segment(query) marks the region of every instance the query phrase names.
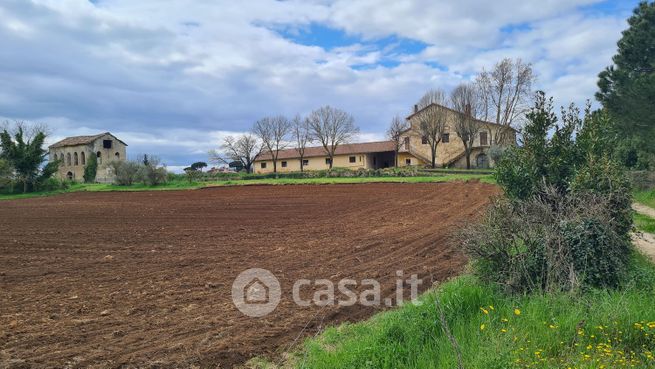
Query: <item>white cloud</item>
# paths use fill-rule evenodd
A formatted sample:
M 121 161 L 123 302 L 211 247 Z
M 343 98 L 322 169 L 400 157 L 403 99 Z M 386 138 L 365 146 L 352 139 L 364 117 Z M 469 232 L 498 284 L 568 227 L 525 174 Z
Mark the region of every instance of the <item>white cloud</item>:
M 7 117 L 45 122 L 54 130 L 52 139 L 65 136 L 111 131 L 128 141 L 130 153 L 156 153 L 171 165 L 182 166 L 193 160 L 206 159 L 205 151 L 216 146 L 224 135 L 247 130 L 256 119 L 269 114 L 304 114 L 321 105 L 330 104 L 351 112 L 362 130 L 361 140 L 381 139 L 393 114 L 405 114 L 426 89 L 436 87 L 448 88 L 504 57 L 520 57 L 534 64 L 539 80 L 538 86 L 564 101 L 582 102 L 593 95 L 597 73 L 609 62 L 627 14 L 589 14 L 579 7 L 592 4 L 599 0 L 556 0 L 533 2 L 523 0 L 475 1 L 396 1 L 383 4 L 375 0 L 299 1 L 264 0 L 207 2 L 102 0 L 95 5 L 85 0 L 6 0 L 0 3 L 0 44 L 0 112 Z M 336 27 L 361 40 L 338 47 L 321 47 L 321 39 L 308 46 L 284 38 L 275 30 L 284 29 L 297 35 L 307 32 L 309 24 Z M 387 45 L 378 47 L 375 40 L 392 36 L 420 41 L 429 45 L 420 53 L 411 55 Z M 390 66 L 380 65 L 384 59 L 398 62 Z M 432 67 L 432 62 L 446 68 Z M 501 31 L 509 26 L 513 32 Z

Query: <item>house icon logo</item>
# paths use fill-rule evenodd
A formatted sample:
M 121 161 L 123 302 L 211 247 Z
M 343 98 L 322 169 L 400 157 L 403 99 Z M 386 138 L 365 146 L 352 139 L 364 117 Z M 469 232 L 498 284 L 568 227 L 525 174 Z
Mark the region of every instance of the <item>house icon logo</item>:
M 232 296 L 233 302 L 237 308 L 244 314 L 251 317 L 262 317 L 274 311 L 280 301 L 281 295 L 281 290 L 279 281 L 271 272 L 265 269 L 257 268 L 253 268 L 240 273 L 233 283 L 232 288 Z

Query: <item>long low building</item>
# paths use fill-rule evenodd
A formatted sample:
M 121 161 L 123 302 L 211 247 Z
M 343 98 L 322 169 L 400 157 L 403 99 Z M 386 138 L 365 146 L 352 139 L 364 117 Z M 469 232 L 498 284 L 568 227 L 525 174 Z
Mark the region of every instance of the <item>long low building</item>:
M 431 109 L 441 109 L 447 113 L 446 126 L 437 147 L 436 162 L 437 167 L 466 168 L 466 157 L 463 142 L 457 135 L 454 127 L 458 112 L 433 103 L 421 109 L 415 107 L 413 113 L 406 118 L 410 128 L 402 134 L 400 149 L 398 155 L 398 166 L 423 166 L 431 164 L 431 150 L 426 138 L 421 135 L 420 124 L 423 114 L 428 114 Z M 375 142 L 347 144 L 338 146 L 334 158 L 333 168 L 364 169 L 376 169 L 393 167 L 395 163 L 394 141 Z M 488 168 L 494 165 L 489 153 L 491 145 L 511 146 L 516 144 L 516 130 L 510 127 L 480 120 L 476 120 L 479 129 L 474 136 L 470 159 L 472 168 Z M 303 170 L 325 170 L 330 168 L 329 156 L 323 147 L 307 147 L 303 159 Z M 300 156 L 297 148 L 279 150 L 277 165 L 277 172 L 300 171 Z M 265 151 L 254 160 L 254 173 L 268 173 L 274 170 L 272 155 Z
M 345 144 L 337 146 L 333 160 L 333 167 L 353 169 L 353 170 L 363 168 L 371 169 L 386 168 L 394 165 L 394 145 L 392 141 Z M 306 147 L 303 157 L 303 170 L 322 170 L 329 169 L 330 165 L 330 159 L 323 147 Z M 298 150 L 294 148 L 288 149 L 280 150 L 278 154 L 277 165 L 278 172 L 291 172 L 300 170 L 300 156 Z M 271 153 L 262 153 L 254 162 L 254 169 L 255 173 L 264 173 L 273 172 L 273 162 Z

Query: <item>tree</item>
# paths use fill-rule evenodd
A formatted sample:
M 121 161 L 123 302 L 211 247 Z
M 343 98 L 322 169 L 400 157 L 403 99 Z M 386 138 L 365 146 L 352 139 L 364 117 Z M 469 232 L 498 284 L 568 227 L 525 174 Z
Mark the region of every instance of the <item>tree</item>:
M 431 89 L 426 92 L 419 100 L 416 105 L 419 111 L 420 110 L 432 104 L 442 104 L 444 100 L 443 97 L 444 95 L 442 90 L 438 89 Z
M 492 130 L 489 126 L 489 135 L 493 146 L 504 142 L 507 136 L 520 120 L 522 120 L 529 107 L 532 94 L 532 85 L 535 79 L 531 64 L 526 64 L 520 59 L 513 60 L 506 58 L 494 65 L 491 71 L 483 70 L 476 78 L 481 103 L 480 116 L 485 121 L 500 125 L 499 129 Z
M 454 130 L 456 134 L 463 143 L 466 160 L 467 169 L 470 169 L 471 164 L 470 157 L 475 138 L 482 127 L 480 123 L 476 118 L 478 113 L 479 103 L 479 94 L 475 85 L 468 83 L 464 83 L 457 86 L 451 93 L 451 100 L 452 108 L 457 111 L 455 119 Z
M 86 165 L 84 169 L 84 173 L 83 176 L 85 183 L 92 183 L 95 181 L 97 173 L 97 159 L 96 155 L 90 155 Z
M 138 177 L 140 178 L 144 185 L 151 186 L 156 186 L 166 182 L 168 178 L 168 173 L 165 166 L 160 166 L 160 160 L 158 157 L 151 155 L 144 155 L 143 164 L 139 170 Z
M 320 142 L 329 158 L 329 168 L 332 168 L 335 153 L 339 145 L 349 142 L 359 130 L 354 123 L 354 118 L 346 112 L 329 106 L 325 106 L 313 111 L 308 118 L 308 123 L 312 137 Z
M 141 171 L 142 163 L 135 161 L 130 160 L 126 161 L 110 161 L 108 165 L 112 170 L 114 174 L 115 183 L 122 186 L 129 186 L 138 180 Z
M 432 90 L 425 94 L 430 96 L 430 100 L 435 104 L 424 110 L 418 116 L 418 124 L 420 133 L 425 139 L 430 147 L 431 153 L 431 167 L 436 169 L 436 163 L 437 149 L 438 145 L 441 141 L 447 125 L 447 119 L 449 112 L 448 108 L 446 106 L 445 94 L 440 90 Z M 425 95 L 421 100 L 426 99 Z
M 402 144 L 402 134 L 406 132 L 410 127 L 409 123 L 404 119 L 397 115 L 393 117 L 390 125 L 387 131 L 387 136 L 394 144 L 394 149 L 395 165 L 397 168 L 399 164 L 398 159 L 400 148 Z
M 263 145 L 270 154 L 273 161 L 273 172 L 277 174 L 277 161 L 280 150 L 286 148 L 286 138 L 289 133 L 291 126 L 287 118 L 280 116 L 268 117 L 258 120 L 255 124 L 253 130 L 255 134 L 259 137 Z
M 23 122 L 16 122 L 13 137 L 7 128 L 0 133 L 0 159 L 6 160 L 14 169 L 17 180 L 23 184 L 23 193 L 27 192 L 30 186 L 34 187 L 37 181 L 42 181 L 52 176 L 56 171 L 59 163 L 56 160 L 50 163 L 40 170 L 41 166 L 46 160 L 47 152 L 43 147 L 47 135 L 45 126 L 39 125 L 28 125 Z
M 203 162 L 196 162 L 192 164 L 191 164 L 190 168 L 195 171 L 203 172 L 202 171 L 202 169 L 208 166 L 207 163 Z
M 252 166 L 255 159 L 261 152 L 262 147 L 256 136 L 249 133 L 240 135 L 237 139 L 233 136 L 229 136 L 225 137 L 221 146 L 220 149 L 223 153 L 220 153 L 215 150 L 210 151 L 209 155 L 212 161 L 223 163 L 231 165 L 232 162 L 236 161 L 240 162 L 242 167 L 249 173 L 251 172 Z
M 12 183 L 13 170 L 9 163 L 5 160 L 4 159 L 0 159 L 0 190 L 2 190 L 10 186 Z
M 307 119 L 302 119 L 300 115 L 296 115 L 291 123 L 293 136 L 296 142 L 296 150 L 298 153 L 300 161 L 300 171 L 303 172 L 304 170 L 304 158 L 306 146 L 312 141 L 309 128 L 309 124 Z
M 617 125 L 617 131 L 628 140 L 634 139 L 642 143 L 639 148 L 655 154 L 655 145 L 650 144 L 655 137 L 655 71 L 655 2 L 649 3 L 644 1 L 639 4 L 628 21 L 629 28 L 622 32 L 622 36 L 618 43 L 618 53 L 612 58 L 614 65 L 607 68 L 599 74 L 597 98 L 607 110 Z

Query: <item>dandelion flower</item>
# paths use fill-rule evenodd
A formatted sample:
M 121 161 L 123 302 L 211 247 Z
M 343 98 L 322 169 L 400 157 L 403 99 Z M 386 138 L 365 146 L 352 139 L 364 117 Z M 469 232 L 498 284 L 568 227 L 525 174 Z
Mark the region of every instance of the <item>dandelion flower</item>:
M 518 316 L 519 315 L 521 315 L 521 309 L 520 311 L 517 307 L 515 310 L 514 308 L 514 314 Z
M 480 326 L 480 330 L 483 331 L 485 328 L 485 324 L 481 324 Z

